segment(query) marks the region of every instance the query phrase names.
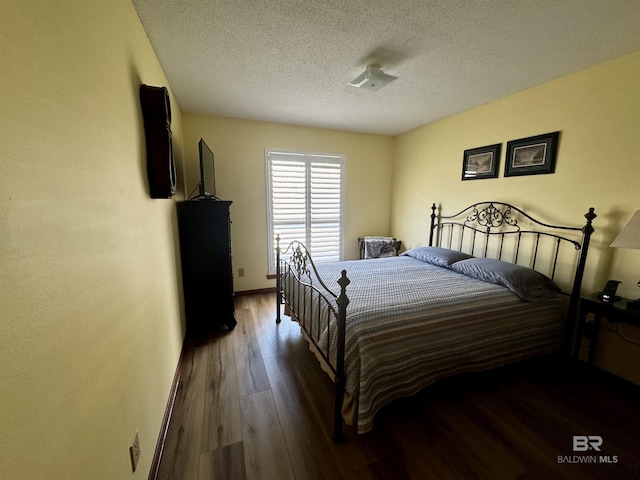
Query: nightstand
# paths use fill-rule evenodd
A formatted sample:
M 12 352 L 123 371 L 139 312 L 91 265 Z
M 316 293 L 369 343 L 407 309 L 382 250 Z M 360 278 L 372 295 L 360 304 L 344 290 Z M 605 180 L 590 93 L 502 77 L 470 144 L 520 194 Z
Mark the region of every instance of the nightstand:
M 602 317 L 606 318 L 613 322 L 625 323 L 640 326 L 640 310 L 632 309 L 627 309 L 627 302 L 632 300 L 623 298 L 613 303 L 608 303 L 602 302 L 599 298 L 599 293 L 594 293 L 589 295 L 581 296 L 579 303 L 577 325 L 577 332 L 573 352 L 573 356 L 577 358 L 579 356 L 582 338 L 585 333 L 586 316 L 593 313 L 594 317 L 590 334 L 590 343 L 587 363 L 592 364 L 596 348 Z

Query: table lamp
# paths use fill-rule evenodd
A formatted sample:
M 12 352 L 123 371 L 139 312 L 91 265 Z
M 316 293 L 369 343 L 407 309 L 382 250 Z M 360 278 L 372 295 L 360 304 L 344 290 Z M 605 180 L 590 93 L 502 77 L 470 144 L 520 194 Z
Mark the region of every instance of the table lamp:
M 640 209 L 634 214 L 629 221 L 614 240 L 609 247 L 625 248 L 640 249 Z M 635 310 L 640 310 L 640 299 L 627 302 L 627 308 Z M 637 285 L 640 286 L 640 280 Z

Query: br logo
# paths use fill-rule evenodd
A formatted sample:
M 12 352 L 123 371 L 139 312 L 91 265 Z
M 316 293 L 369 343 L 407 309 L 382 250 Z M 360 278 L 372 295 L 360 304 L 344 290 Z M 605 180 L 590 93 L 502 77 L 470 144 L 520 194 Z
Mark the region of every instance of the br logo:
M 573 451 L 587 451 L 589 450 L 600 451 L 600 447 L 603 443 L 603 440 L 601 436 L 573 436 Z

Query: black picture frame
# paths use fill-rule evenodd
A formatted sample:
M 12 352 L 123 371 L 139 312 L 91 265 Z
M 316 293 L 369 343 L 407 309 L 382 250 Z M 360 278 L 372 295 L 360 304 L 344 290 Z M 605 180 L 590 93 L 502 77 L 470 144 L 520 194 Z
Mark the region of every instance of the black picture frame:
M 462 175 L 461 180 L 471 180 L 491 178 L 497 178 L 502 144 L 497 144 L 491 145 L 465 150 L 463 156 Z
M 550 174 L 555 172 L 556 158 L 559 136 L 560 131 L 520 139 L 507 142 L 504 177 L 515 176 L 532 175 L 543 174 Z

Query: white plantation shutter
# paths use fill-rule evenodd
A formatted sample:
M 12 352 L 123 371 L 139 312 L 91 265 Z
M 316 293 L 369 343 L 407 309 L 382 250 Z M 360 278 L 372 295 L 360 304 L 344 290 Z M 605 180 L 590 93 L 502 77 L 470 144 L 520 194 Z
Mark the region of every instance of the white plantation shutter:
M 336 261 L 341 260 L 341 220 L 342 216 L 341 201 L 342 196 L 341 179 L 342 167 L 340 163 L 323 161 L 311 158 L 310 163 L 310 223 L 311 235 L 307 242 L 311 244 L 312 255 L 315 261 L 320 262 Z
M 304 159 L 295 159 L 291 161 L 274 159 L 271 165 L 272 222 L 274 230 L 280 234 L 282 244 L 287 244 L 295 239 L 306 240 L 306 168 Z
M 269 211 L 269 272 L 275 274 L 275 238 L 279 233 L 281 247 L 285 248 L 292 240 L 302 241 L 310 251 L 316 263 L 342 260 L 343 214 L 343 179 L 344 157 L 337 155 L 314 154 L 274 151 L 267 151 L 267 200 Z

